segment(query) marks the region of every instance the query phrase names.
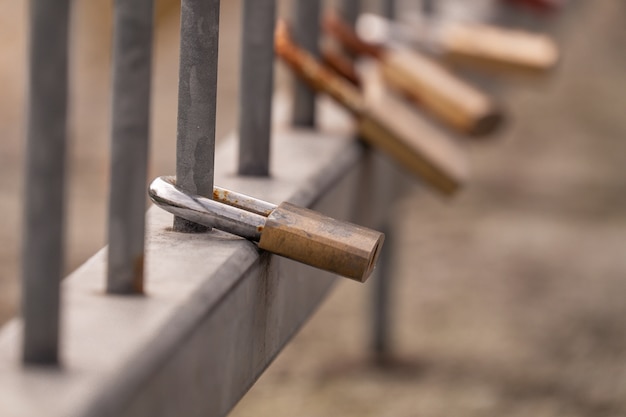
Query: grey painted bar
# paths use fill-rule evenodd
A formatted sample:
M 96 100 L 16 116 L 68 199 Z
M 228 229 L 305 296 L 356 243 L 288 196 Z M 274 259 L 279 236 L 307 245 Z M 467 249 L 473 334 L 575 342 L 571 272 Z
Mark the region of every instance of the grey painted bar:
M 269 175 L 270 165 L 270 153 L 272 110 L 272 99 L 274 84 L 274 35 L 276 16 L 276 0 L 244 0 L 243 20 L 240 97 L 239 139 L 240 137 L 238 175 L 263 176 Z
M 113 83 L 111 157 L 111 180 L 109 200 L 107 292 L 122 294 L 143 293 L 144 249 L 147 171 L 149 143 L 153 22 L 153 0 L 115 0 L 114 10 Z
M 340 13 L 343 19 L 351 25 L 354 26 L 358 17 L 358 16 L 361 11 L 361 0 L 340 0 Z
M 392 20 L 396 18 L 396 14 L 397 2 L 396 0 L 381 0 L 382 4 L 382 9 L 381 11 L 383 16 L 387 18 Z
M 30 30 L 28 108 L 25 206 L 22 275 L 22 314 L 24 322 L 22 360 L 28 364 L 56 364 L 59 360 L 60 285 L 64 256 L 64 194 L 66 153 L 68 86 L 68 35 L 70 4 L 69 0 L 31 0 L 29 22 Z
M 319 44 L 320 32 L 320 14 L 321 0 L 298 0 L 294 2 L 294 23 L 292 29 L 295 41 L 314 56 L 319 58 L 320 54 Z M 292 116 L 292 122 L 294 126 L 305 127 L 314 127 L 316 122 L 316 94 L 307 84 L 298 79 L 294 79 L 294 98 Z
M 177 185 L 189 192 L 211 198 L 213 187 L 214 170 L 217 73 L 220 0 L 181 0 L 181 36 L 179 82 L 176 173 Z M 174 228 L 179 231 L 205 231 L 206 227 L 194 224 L 183 219 L 175 218 Z

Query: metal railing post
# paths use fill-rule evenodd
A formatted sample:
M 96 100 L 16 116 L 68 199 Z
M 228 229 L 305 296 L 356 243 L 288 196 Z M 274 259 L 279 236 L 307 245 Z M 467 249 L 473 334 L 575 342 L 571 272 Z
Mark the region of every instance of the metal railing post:
M 22 313 L 24 324 L 22 359 L 25 364 L 55 364 L 59 362 L 60 283 L 63 271 L 64 247 L 65 168 L 67 133 L 68 78 L 68 32 L 70 4 L 69 0 L 31 0 L 30 5 L 29 86 L 28 97 L 27 156 L 23 255 L 22 266 Z
M 294 38 L 299 45 L 318 59 L 320 55 L 319 43 L 320 29 L 320 14 L 321 0 L 297 0 L 294 5 L 294 27 L 292 28 Z M 300 80 L 295 80 L 294 89 L 294 97 L 292 119 L 293 125 L 301 127 L 314 127 L 316 116 L 315 106 L 316 100 L 316 94 L 310 87 Z
M 239 138 L 239 160 L 238 171 L 239 175 L 262 176 L 269 176 L 270 145 L 272 114 L 272 101 L 274 82 L 274 35 L 276 16 L 276 0 L 245 0 L 243 13 L 241 63 Z
M 382 15 L 387 18 L 391 20 L 395 19 L 396 15 L 396 0 L 382 0 Z
M 176 171 L 177 185 L 187 192 L 211 198 L 213 192 L 215 141 L 216 103 L 220 0 L 181 0 L 181 33 L 178 108 Z M 192 232 L 207 231 L 206 227 L 175 217 L 174 222 L 174 230 L 182 232 Z
M 153 22 L 153 0 L 115 0 L 114 12 L 113 83 L 111 157 L 111 178 L 109 200 L 107 292 L 123 294 L 143 293 L 143 280 L 147 168 L 149 140 Z
M 353 27 L 355 26 L 358 16 L 361 11 L 361 0 L 340 0 L 340 12 L 342 19 L 348 23 Z

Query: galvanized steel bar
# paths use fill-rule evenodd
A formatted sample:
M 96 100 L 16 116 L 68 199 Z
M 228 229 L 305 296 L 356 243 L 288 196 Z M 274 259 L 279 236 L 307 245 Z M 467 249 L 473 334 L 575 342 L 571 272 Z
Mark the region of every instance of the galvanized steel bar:
M 396 16 L 396 0 L 382 0 L 382 15 L 387 18 L 391 20 L 394 20 Z
M 24 322 L 22 357 L 25 364 L 57 364 L 59 359 L 60 283 L 63 270 L 64 247 L 64 196 L 66 140 L 67 136 L 68 68 L 68 33 L 70 4 L 69 0 L 31 0 L 30 5 L 30 28 L 28 110 L 25 209 L 25 222 L 22 269 L 22 314 Z
M 294 24 L 292 29 L 294 38 L 296 42 L 309 52 L 316 58 L 320 57 L 319 41 L 320 33 L 320 14 L 321 0 L 297 0 L 295 3 L 295 9 Z M 316 113 L 315 108 L 316 94 L 307 84 L 297 78 L 294 82 L 294 98 L 292 118 L 294 126 L 307 127 L 312 127 L 315 125 Z
M 219 38 L 219 22 L 220 0 L 182 0 L 181 5 L 181 35 L 178 110 L 176 171 L 177 185 L 187 192 L 211 198 L 213 190 L 215 139 L 218 46 Z M 174 230 L 189 232 L 208 230 L 205 226 L 198 225 L 177 217 L 174 221 Z
M 153 0 L 116 0 L 114 10 L 113 84 L 111 181 L 109 203 L 107 292 L 124 294 L 143 293 L 144 241 L 146 200 L 145 195 L 149 139 L 153 21 Z
M 270 144 L 272 112 L 272 100 L 274 81 L 274 35 L 276 16 L 276 0 L 244 0 L 241 60 L 240 105 L 239 132 L 239 158 L 238 171 L 239 175 L 260 176 L 269 176 Z
M 378 269 L 374 282 L 375 285 L 372 292 L 372 348 L 374 355 L 374 359 L 378 364 L 383 365 L 387 364 L 392 354 L 391 342 L 392 320 L 391 315 L 393 280 L 394 276 L 393 265 L 393 244 L 394 240 L 392 227 L 388 225 L 384 229 L 386 239 L 386 243 L 381 250 Z
M 358 16 L 361 11 L 361 0 L 340 0 L 340 14 L 343 20 L 349 23 L 353 27 L 355 26 Z
M 436 0 L 422 0 L 422 12 L 425 16 L 430 17 L 432 17 L 436 12 Z

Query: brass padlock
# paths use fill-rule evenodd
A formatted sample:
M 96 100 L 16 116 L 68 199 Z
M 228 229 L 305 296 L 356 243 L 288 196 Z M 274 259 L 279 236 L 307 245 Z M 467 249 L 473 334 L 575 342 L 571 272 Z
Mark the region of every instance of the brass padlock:
M 215 187 L 213 200 L 200 196 L 187 194 L 175 186 L 175 177 L 159 177 L 152 182 L 149 189 L 149 196 L 158 206 L 175 215 L 200 224 L 235 234 L 258 243 L 259 248 L 296 261 L 361 282 L 365 282 L 374 269 L 384 240 L 384 234 L 364 227 L 334 219 L 314 211 L 285 202 L 277 206 L 272 204 L 246 195 Z
M 547 35 L 535 34 L 519 30 L 510 30 L 482 24 L 473 24 L 449 23 L 438 28 L 434 40 L 443 58 L 453 63 L 475 66 L 482 69 L 506 71 L 511 72 L 543 73 L 552 69 L 556 66 L 559 60 L 559 53 L 555 43 Z
M 455 65 L 474 67 L 478 69 L 510 74 L 543 74 L 553 69 L 559 61 L 559 51 L 555 42 L 548 35 L 519 30 L 515 30 L 483 23 L 474 23 L 428 18 L 418 14 L 409 14 L 403 18 L 404 22 L 396 22 L 374 14 L 365 13 L 360 16 L 357 22 L 357 34 L 363 39 L 375 45 L 388 44 L 396 42 L 414 44 L 436 55 L 445 61 Z
M 329 14 L 324 20 L 324 29 L 347 49 L 356 55 L 364 55 L 379 60 L 385 80 L 392 86 L 431 114 L 459 131 L 474 135 L 482 135 L 490 133 L 500 126 L 503 119 L 503 112 L 499 105 L 486 94 L 455 75 L 429 57 L 407 48 L 388 48 L 363 41 L 350 26 L 343 22 L 337 14 Z
M 410 172 L 425 180 L 428 185 L 445 194 L 453 194 L 466 182 L 468 175 L 468 165 L 464 153 L 460 150 L 458 145 L 424 122 L 411 107 L 398 100 L 386 101 L 390 106 L 381 105 L 383 97 L 378 97 L 374 91 L 370 92 L 371 85 L 364 86 L 364 94 L 353 85 L 319 62 L 310 54 L 294 43 L 289 34 L 286 24 L 281 21 L 277 26 L 275 52 L 291 69 L 313 88 L 329 95 L 355 116 L 359 132 L 363 140 L 387 154 Z

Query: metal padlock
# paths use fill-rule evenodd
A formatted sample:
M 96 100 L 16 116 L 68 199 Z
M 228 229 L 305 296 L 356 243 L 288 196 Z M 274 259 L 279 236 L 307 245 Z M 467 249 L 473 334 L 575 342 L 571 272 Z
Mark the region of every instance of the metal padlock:
M 503 113 L 499 105 L 489 96 L 463 80 L 429 57 L 407 48 L 387 48 L 381 45 L 370 44 L 362 40 L 351 27 L 344 22 L 335 14 L 329 14 L 324 20 L 324 28 L 352 53 L 366 56 L 379 60 L 386 81 L 397 90 L 405 95 L 434 116 L 458 130 L 473 135 L 482 135 L 490 133 L 500 126 L 503 119 Z
M 445 61 L 456 65 L 474 67 L 478 69 L 514 74 L 543 74 L 553 69 L 559 61 L 559 51 L 555 42 L 547 35 L 520 30 L 514 30 L 482 23 L 469 23 L 457 21 L 445 21 L 434 18 L 426 18 L 418 14 L 410 14 L 404 17 L 404 23 L 392 21 L 381 16 L 367 13 L 360 16 L 357 22 L 357 34 L 367 42 L 377 45 L 393 44 L 395 42 L 414 44 L 436 55 Z
M 149 194 L 154 203 L 172 214 L 203 225 L 235 234 L 258 243 L 259 248 L 311 266 L 361 282 L 365 282 L 375 267 L 384 239 L 384 234 L 364 227 L 330 218 L 314 211 L 285 202 L 278 206 L 246 195 L 215 187 L 213 200 L 200 196 L 187 194 L 176 186 L 174 177 L 159 177 L 152 182 L 149 189 Z
M 284 22 L 278 22 L 275 49 L 277 55 L 314 89 L 326 93 L 343 106 L 355 116 L 358 130 L 363 140 L 390 156 L 407 170 L 425 180 L 427 184 L 444 194 L 453 194 L 466 182 L 468 175 L 468 165 L 464 154 L 458 145 L 423 121 L 415 110 L 400 100 L 393 100 L 386 94 L 379 94 L 375 91 L 370 91 L 371 85 L 363 86 L 363 92 L 316 60 L 313 56 L 293 42 Z M 380 105 L 384 102 L 390 106 Z

